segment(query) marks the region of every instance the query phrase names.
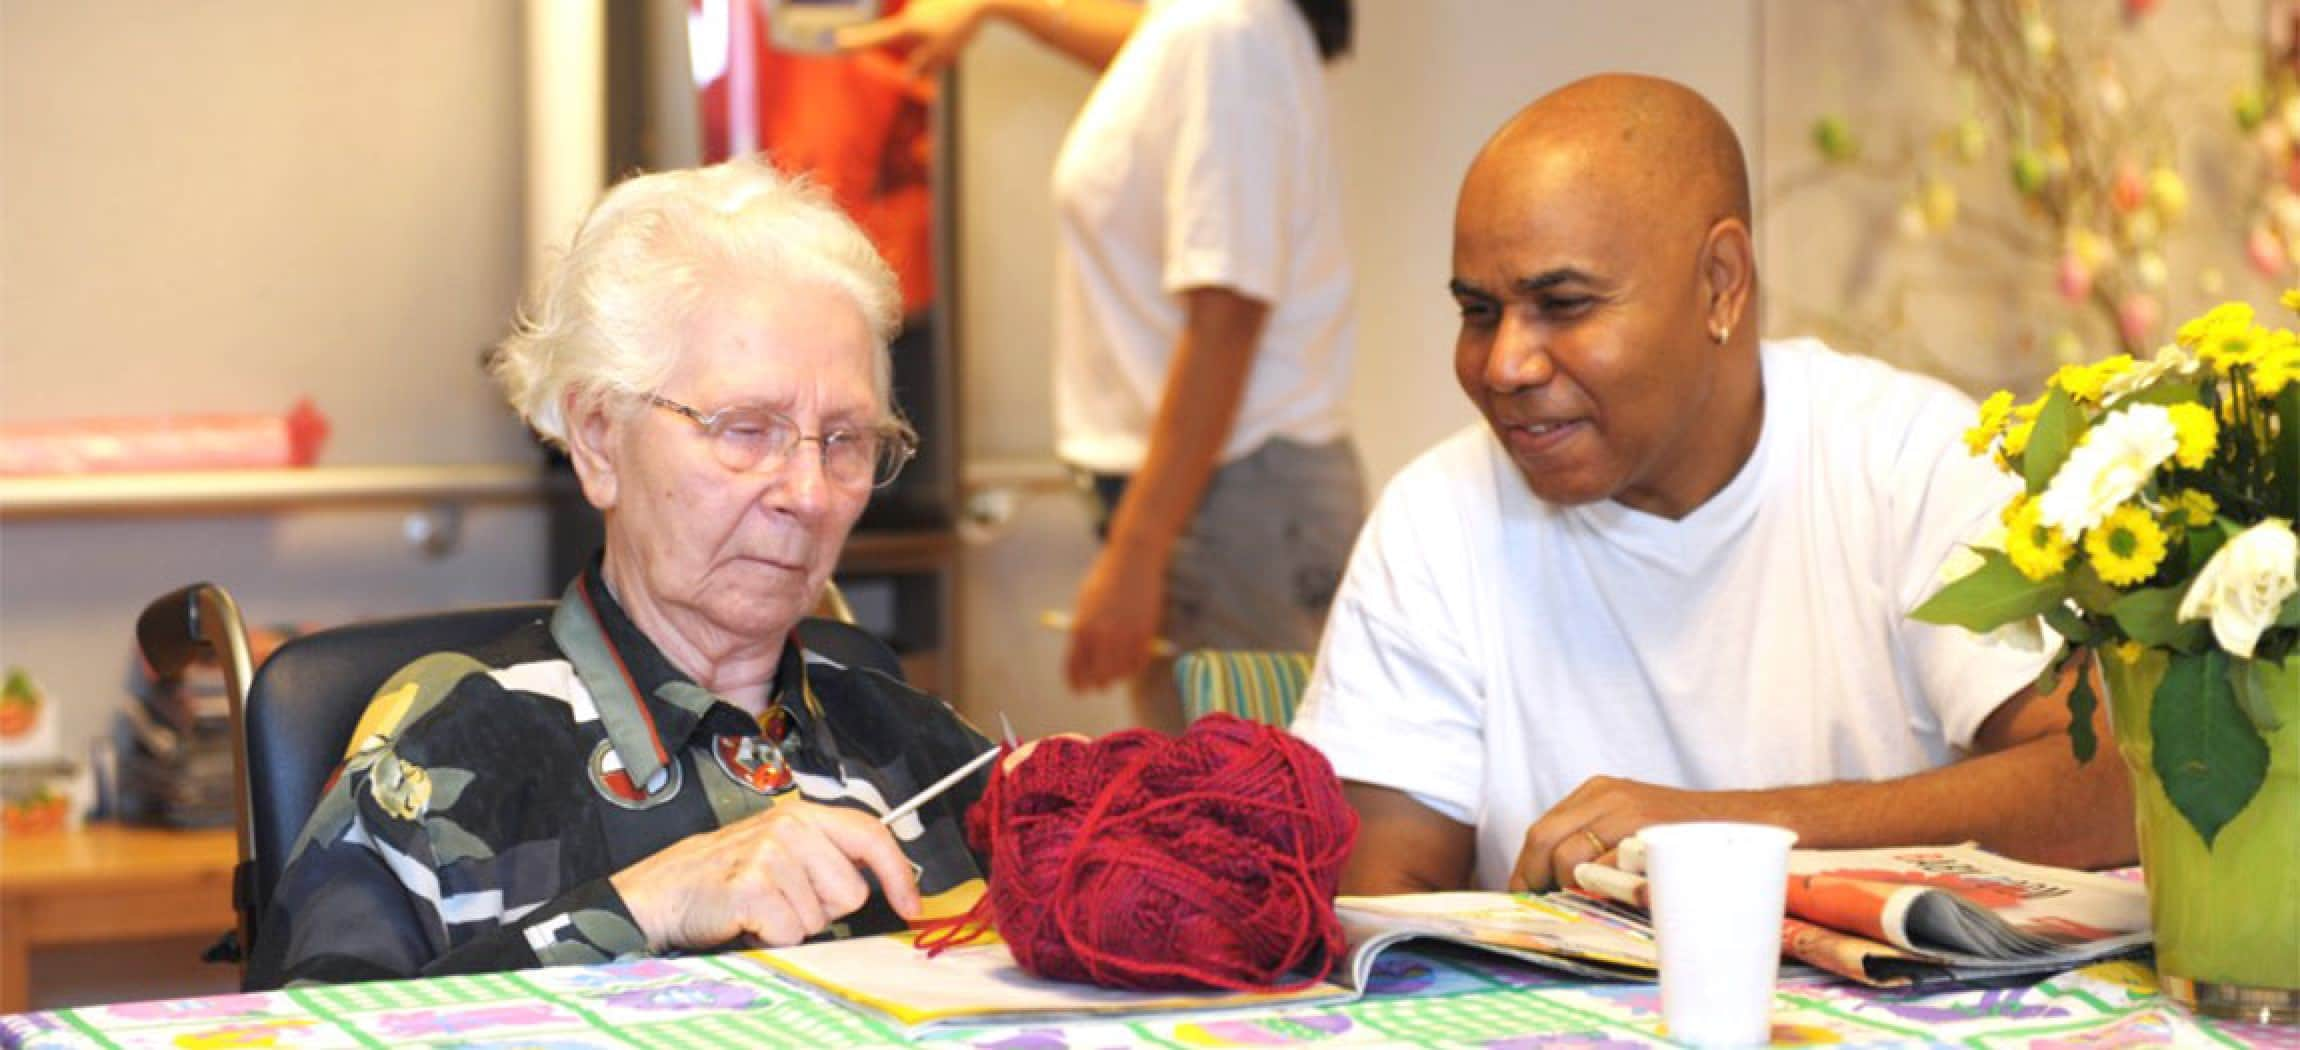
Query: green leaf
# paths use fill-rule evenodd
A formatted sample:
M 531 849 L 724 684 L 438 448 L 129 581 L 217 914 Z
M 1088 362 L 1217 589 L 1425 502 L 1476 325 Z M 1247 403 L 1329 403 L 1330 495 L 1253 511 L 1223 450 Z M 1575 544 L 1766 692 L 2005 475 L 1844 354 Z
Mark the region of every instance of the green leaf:
M 2214 649 L 2198 654 L 2174 654 L 2152 701 L 2149 721 L 2154 750 L 2154 765 L 2171 802 L 2210 847 L 2219 833 L 2257 794 L 2266 778 L 2269 749 L 2239 705 L 2229 683 L 2227 653 Z
M 2269 513 L 2289 519 L 2300 518 L 2300 381 L 2285 386 L 2275 401 L 2280 431 L 2276 437 L 2269 454 L 2270 472 L 2268 491 Z
M 2102 579 L 2086 558 L 2075 558 L 2076 564 L 2066 573 L 2068 595 L 2089 614 L 2107 615 L 2123 594 Z
M 1927 623 L 1962 627 L 1976 633 L 1985 633 L 2021 618 L 2040 615 L 2062 601 L 2062 591 L 2057 581 L 2035 582 L 2021 575 L 2002 551 L 1981 551 L 1982 566 L 1958 580 L 1944 586 L 1909 615 Z
M 2077 671 L 2074 686 L 2067 699 L 2068 708 L 2071 718 L 2068 731 L 2075 757 L 2080 764 L 2089 762 L 2097 752 L 2098 738 L 2092 721 L 2098 702 L 2092 684 L 2089 662 L 2080 656 L 2076 662 Z
M 2282 727 L 2282 720 L 2274 709 L 2268 678 L 2269 673 L 2262 660 L 2239 660 L 2232 661 L 2229 671 L 2229 681 L 2239 706 L 2256 730 L 2264 735 Z
M 2091 624 L 2082 618 L 2064 602 L 2056 603 L 2042 613 L 2047 625 L 2073 646 L 2088 646 L 2095 641 L 2098 633 Z
M 2282 604 L 2274 621 L 2274 625 L 2290 627 L 2300 626 L 2300 591 L 2297 591 Z
M 2186 545 L 2188 549 L 2189 564 L 2199 572 L 2226 542 L 2241 530 L 2225 517 L 2217 517 L 2208 525 L 2188 530 Z
M 2066 391 L 2055 388 L 2049 394 L 2036 419 L 2023 458 L 2023 468 L 2028 493 L 2033 496 L 2043 492 L 2085 430 L 2086 422 Z
M 2202 395 L 2200 387 L 2196 382 L 2174 380 L 2158 382 L 2131 394 L 2116 403 L 2119 407 L 2129 404 L 2155 404 L 2167 406 L 2188 403 L 2199 403 Z
M 2110 614 L 2127 637 L 2145 646 L 2177 649 L 2188 652 L 2199 651 L 2209 638 L 2209 627 L 2203 621 L 2179 622 L 2175 616 L 2185 585 L 2134 590 L 2119 599 L 2111 606 Z

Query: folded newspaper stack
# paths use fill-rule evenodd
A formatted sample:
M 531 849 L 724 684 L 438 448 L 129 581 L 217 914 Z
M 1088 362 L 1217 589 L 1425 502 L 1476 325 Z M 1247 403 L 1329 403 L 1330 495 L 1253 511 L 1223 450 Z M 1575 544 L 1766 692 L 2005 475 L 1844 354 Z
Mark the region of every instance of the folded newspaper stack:
M 2110 875 L 2024 864 L 1966 845 L 1858 850 L 1792 850 L 1789 881 L 1783 937 L 1783 954 L 1835 974 L 1878 987 L 2047 973 L 2139 949 L 2151 942 L 2145 887 L 2140 882 Z M 1632 838 L 1614 856 L 1614 864 L 1584 864 L 1574 874 L 1585 891 L 1642 913 L 1649 910 L 1641 849 Z

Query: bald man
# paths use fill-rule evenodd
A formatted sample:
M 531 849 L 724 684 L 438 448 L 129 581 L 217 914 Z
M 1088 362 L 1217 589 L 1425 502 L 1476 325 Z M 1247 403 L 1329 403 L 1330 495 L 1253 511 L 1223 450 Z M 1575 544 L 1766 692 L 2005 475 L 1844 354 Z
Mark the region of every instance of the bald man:
M 2134 855 L 2129 787 L 2114 756 L 2079 766 L 2070 754 L 2064 688 L 2037 689 L 2049 658 L 1906 618 L 1936 584 L 1943 560 L 1990 526 L 2011 482 L 1961 444 L 1975 406 L 1948 386 L 1805 340 L 1761 343 L 1756 334 L 1758 285 L 1744 160 L 1731 127 L 1700 95 L 1666 80 L 1614 75 L 1575 82 L 1519 112 L 1477 155 L 1457 199 L 1451 291 L 1461 310 L 1454 374 L 1485 419 L 1422 455 L 1390 483 L 1351 559 L 1295 730 L 1328 753 L 1363 821 L 1345 892 L 1547 888 L 1646 824 L 1687 820 L 1752 820 L 1788 826 L 1813 848 L 1975 841 L 2008 856 L 2077 867 L 2125 863 Z

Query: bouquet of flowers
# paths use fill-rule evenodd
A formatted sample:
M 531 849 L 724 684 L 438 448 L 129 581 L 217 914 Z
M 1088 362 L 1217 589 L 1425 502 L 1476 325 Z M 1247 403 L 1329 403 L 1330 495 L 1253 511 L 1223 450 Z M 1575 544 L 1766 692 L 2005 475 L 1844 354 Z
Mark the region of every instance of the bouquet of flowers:
M 2124 355 L 2059 370 L 2042 396 L 2023 405 L 2001 390 L 1985 402 L 1967 443 L 2024 483 L 2002 513 L 2003 533 L 1985 538 L 1943 572 L 1950 580 L 1912 615 L 2041 648 L 2056 633 L 2060 650 L 2045 678 L 2054 680 L 2088 652 L 2102 662 L 2166 659 L 2149 719 L 2155 766 L 2175 807 L 2207 844 L 2261 789 L 2270 755 L 2262 736 L 2279 725 L 2271 691 L 2289 688 L 2283 669 L 2300 639 L 2300 546 L 2292 525 L 2300 513 L 2300 336 L 2256 323 L 2250 306 L 2229 302 L 2180 327 L 2176 341 L 2145 362 Z M 2081 761 L 2098 746 L 2090 727 L 2095 698 L 2088 676 L 2080 674 L 2070 698 L 2072 744 Z M 2300 312 L 2300 289 L 2283 295 L 2283 306 Z

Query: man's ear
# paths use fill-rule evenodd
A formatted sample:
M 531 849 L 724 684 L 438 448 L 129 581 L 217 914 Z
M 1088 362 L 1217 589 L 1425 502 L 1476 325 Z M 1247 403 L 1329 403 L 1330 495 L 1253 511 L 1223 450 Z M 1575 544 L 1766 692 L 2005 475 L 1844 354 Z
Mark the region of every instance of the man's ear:
M 1707 299 L 1705 325 L 1710 332 L 1731 333 L 1738 330 L 1753 298 L 1756 281 L 1756 268 L 1752 238 L 1746 223 L 1734 216 L 1719 220 L 1710 229 L 1704 245 L 1701 267 Z
M 604 513 L 616 504 L 619 482 L 614 458 L 609 454 L 618 438 L 621 422 L 604 398 L 580 396 L 569 390 L 562 403 L 567 449 L 587 501 Z

